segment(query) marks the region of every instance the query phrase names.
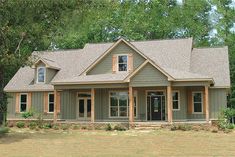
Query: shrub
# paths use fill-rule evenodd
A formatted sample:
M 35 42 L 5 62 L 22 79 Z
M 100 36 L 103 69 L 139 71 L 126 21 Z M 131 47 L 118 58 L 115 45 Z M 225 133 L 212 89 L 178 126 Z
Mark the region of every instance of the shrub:
M 61 124 L 61 129 L 64 130 L 68 130 L 69 129 L 69 125 L 67 124 L 63 124 L 62 126 Z
M 112 127 L 111 124 L 107 124 L 105 128 L 106 131 L 112 131 Z
M 121 131 L 126 131 L 127 129 L 122 125 L 118 124 L 114 126 L 114 130 Z
M 37 127 L 37 123 L 35 122 L 30 122 L 28 126 L 30 129 L 35 129 Z
M 60 125 L 57 124 L 53 125 L 52 129 L 53 128 L 55 130 L 59 130 L 59 126 Z
M 210 132 L 214 133 L 218 133 L 218 129 L 214 129 Z
M 223 110 L 222 110 L 221 114 L 220 114 L 218 123 L 218 127 L 223 130 L 228 129 L 234 129 L 234 124 L 230 123 L 230 121 L 234 116 L 235 118 L 235 109 L 231 108 L 227 108 Z
M 25 126 L 25 122 L 20 121 L 16 123 L 16 126 L 19 128 L 24 128 Z
M 87 126 L 82 126 L 81 129 L 85 130 L 86 128 L 87 130 Z
M 9 128 L 7 127 L 0 127 L 0 135 L 1 135 L 5 134 L 9 132 Z
M 176 125 L 172 125 L 170 129 L 171 131 L 175 131 L 179 129 L 178 128 Z
M 34 115 L 32 110 L 22 113 L 22 115 L 21 116 L 26 119 L 33 116 Z
M 80 126 L 78 125 L 74 125 L 73 128 L 73 130 L 79 130 L 80 128 Z
M 44 124 L 43 125 L 43 129 L 48 129 L 52 128 L 52 127 L 51 123 L 46 123 Z

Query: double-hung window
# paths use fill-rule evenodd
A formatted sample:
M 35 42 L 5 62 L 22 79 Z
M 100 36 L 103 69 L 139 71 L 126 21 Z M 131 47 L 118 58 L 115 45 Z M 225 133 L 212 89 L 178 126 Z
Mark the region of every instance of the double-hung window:
M 129 115 L 129 101 L 128 92 L 126 91 L 112 91 L 114 92 L 110 92 L 110 109 L 109 107 L 110 113 L 110 117 L 128 117 Z M 137 98 L 135 93 L 134 95 L 134 115 L 136 118 L 137 110 Z
M 49 93 L 48 96 L 48 106 L 49 104 L 48 108 L 48 112 L 54 112 L 54 94 L 53 93 Z
M 172 102 L 173 110 L 180 110 L 180 98 L 179 100 L 180 96 L 179 91 L 173 91 L 172 94 Z
M 118 55 L 118 66 L 117 67 L 119 72 L 123 71 L 127 71 L 128 65 L 128 55 Z
M 38 67 L 37 70 L 37 83 L 45 83 L 45 69 L 46 71 L 45 67 Z
M 27 106 L 27 94 L 22 94 L 24 93 L 20 94 L 20 105 L 19 103 L 20 107 L 20 112 L 26 112 Z
M 192 93 L 193 103 L 193 113 L 202 113 L 203 111 L 203 93 L 201 92 L 194 92 Z

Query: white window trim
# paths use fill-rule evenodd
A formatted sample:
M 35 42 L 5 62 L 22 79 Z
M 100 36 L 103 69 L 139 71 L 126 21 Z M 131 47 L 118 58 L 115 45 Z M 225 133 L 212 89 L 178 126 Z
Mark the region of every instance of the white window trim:
M 128 72 L 129 59 L 129 55 L 127 54 L 118 54 L 117 57 L 117 64 L 116 71 L 120 73 L 123 72 Z M 119 56 L 127 56 L 127 71 L 119 71 Z
M 20 93 L 20 97 L 19 106 L 19 111 L 20 113 L 23 113 L 27 112 L 27 108 L 28 98 L 28 93 Z M 21 97 L 22 95 L 26 95 L 26 111 L 24 111 L 22 112 L 21 109 Z
M 180 91 L 178 90 L 173 90 L 172 93 L 172 110 L 175 111 L 180 111 Z M 178 94 L 178 100 L 173 100 L 173 92 L 177 92 Z M 173 103 L 174 101 L 178 101 L 178 109 L 174 109 L 173 107 Z
M 128 90 L 111 90 L 113 91 L 109 91 L 109 118 L 128 118 L 129 116 L 129 94 Z M 119 116 L 119 101 L 118 103 L 118 107 L 117 105 L 118 109 L 118 116 L 111 116 L 111 110 L 110 112 L 111 108 L 111 99 L 110 101 L 111 96 L 111 92 L 126 92 L 128 93 L 127 106 L 127 116 Z M 134 118 L 138 118 L 138 94 L 136 90 L 134 90 L 134 97 L 136 97 L 136 116 L 135 114 Z
M 49 93 L 48 94 L 48 112 L 46 113 L 54 113 L 55 109 L 55 107 L 53 112 L 49 112 L 50 103 L 50 99 L 49 95 L 53 94 L 53 95 L 55 94 L 51 92 Z M 55 102 L 55 101 L 54 99 L 53 105 Z M 54 98 L 55 99 L 55 95 Z
M 204 102 L 203 104 L 204 101 L 203 96 L 203 92 L 201 91 L 193 91 L 192 94 L 192 98 L 193 110 L 193 114 L 203 114 Z M 197 93 L 201 93 L 202 97 L 201 101 L 203 102 L 195 102 L 197 103 L 201 103 L 202 105 L 202 111 L 200 112 L 195 112 L 194 109 L 194 94 Z
M 37 78 L 37 83 L 42 84 L 44 84 L 46 79 L 46 67 L 42 66 L 38 66 L 37 69 L 37 74 L 36 78 L 37 76 L 36 80 Z M 44 70 L 44 81 L 43 82 L 39 82 L 38 79 L 38 70 L 41 68 L 45 69 Z

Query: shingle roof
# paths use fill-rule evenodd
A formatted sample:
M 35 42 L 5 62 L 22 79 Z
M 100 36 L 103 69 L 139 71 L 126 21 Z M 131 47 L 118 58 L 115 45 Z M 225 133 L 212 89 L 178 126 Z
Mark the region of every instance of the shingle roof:
M 144 41 L 135 41 L 130 43 L 141 52 L 150 60 L 163 69 L 167 73 L 176 79 L 213 79 L 215 82 L 215 86 L 229 87 L 230 85 L 229 67 L 228 56 L 228 52 L 227 48 L 196 48 L 192 49 L 192 37 L 187 39 L 162 40 Z M 78 76 L 85 70 L 112 46 L 114 43 L 99 43 L 97 44 L 86 44 L 83 49 L 53 51 L 33 52 L 33 55 L 43 59 L 52 66 L 60 68 L 56 75 L 51 82 L 82 82 L 80 83 L 89 82 L 122 81 L 128 74 L 102 74 L 93 76 Z M 53 90 L 53 86 L 51 84 L 45 85 L 40 84 L 36 85 L 31 84 L 34 78 L 34 70 L 28 67 L 24 67 L 19 70 L 4 89 L 5 91 L 24 90 Z M 17 79 L 19 78 L 25 78 L 23 79 Z
M 226 47 L 222 47 L 220 48 L 194 48 L 192 52 L 191 61 L 190 71 L 200 74 L 209 76 L 214 79 L 215 85 L 213 86 L 222 86 L 229 87 L 230 85 L 230 78 L 229 65 L 228 48 Z

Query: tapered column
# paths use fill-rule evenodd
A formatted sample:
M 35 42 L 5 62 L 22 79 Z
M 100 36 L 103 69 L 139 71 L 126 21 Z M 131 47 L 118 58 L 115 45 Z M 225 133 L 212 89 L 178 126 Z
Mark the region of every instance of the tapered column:
M 131 127 L 133 127 L 134 117 L 134 102 L 133 91 L 133 87 L 129 86 L 129 122 Z
M 56 123 L 57 121 L 57 104 L 58 106 L 57 97 L 57 92 L 59 91 L 55 90 L 54 91 L 54 115 L 53 122 Z
M 168 87 L 167 85 L 167 101 L 168 115 L 168 122 L 171 123 L 172 123 L 172 116 L 173 118 L 172 113 L 172 88 L 170 84 Z
M 206 112 L 205 110 L 206 117 L 206 121 L 209 122 L 209 101 L 208 90 L 208 86 L 205 86 L 205 106 Z
M 95 121 L 95 90 L 93 87 L 91 90 L 91 122 L 94 123 Z

